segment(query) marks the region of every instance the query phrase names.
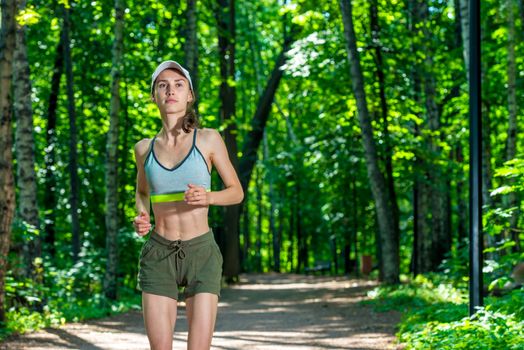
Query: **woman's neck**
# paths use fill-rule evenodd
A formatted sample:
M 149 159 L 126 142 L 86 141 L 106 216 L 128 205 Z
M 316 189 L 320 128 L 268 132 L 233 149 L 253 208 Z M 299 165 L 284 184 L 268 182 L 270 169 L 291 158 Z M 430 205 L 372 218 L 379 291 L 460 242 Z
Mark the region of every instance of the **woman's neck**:
M 162 121 L 163 126 L 158 135 L 159 135 L 161 139 L 166 140 L 167 144 L 171 144 L 176 145 L 177 141 L 180 140 L 180 136 L 186 134 L 183 130 L 182 125 L 183 127 L 183 117 L 175 118 L 163 118 L 163 123 Z

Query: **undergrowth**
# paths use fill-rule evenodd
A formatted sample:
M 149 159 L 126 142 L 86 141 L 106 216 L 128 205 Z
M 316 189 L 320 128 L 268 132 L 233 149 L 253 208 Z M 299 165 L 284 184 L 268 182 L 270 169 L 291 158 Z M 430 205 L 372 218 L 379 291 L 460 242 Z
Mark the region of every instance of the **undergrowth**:
M 89 319 L 101 318 L 133 309 L 140 310 L 141 299 L 140 294 L 130 287 L 130 283 L 122 282 L 118 292 L 118 300 L 113 300 L 106 298 L 103 292 L 103 275 L 102 271 L 103 261 L 97 255 L 84 256 L 82 260 L 70 267 L 63 267 L 59 268 L 48 263 L 43 267 L 43 278 L 45 283 L 36 282 L 31 278 L 14 277 L 12 270 L 7 272 L 5 288 L 6 300 L 6 322 L 0 325 L 0 340 L 14 334 L 21 334 L 47 327 L 57 327 L 68 322 L 77 322 Z M 38 268 L 40 262 L 34 265 Z
M 406 349 L 443 350 L 453 349 L 498 350 L 524 350 L 524 289 L 515 290 L 501 297 L 489 297 L 485 299 L 484 307 L 478 309 L 476 313 L 470 317 L 468 311 L 468 296 L 467 289 L 463 286 L 457 287 L 442 275 L 433 274 L 425 276 L 420 275 L 408 282 L 397 286 L 380 286 L 369 293 L 373 300 L 365 302 L 373 304 L 377 311 L 398 310 L 403 314 L 397 335 L 400 341 L 406 345 Z

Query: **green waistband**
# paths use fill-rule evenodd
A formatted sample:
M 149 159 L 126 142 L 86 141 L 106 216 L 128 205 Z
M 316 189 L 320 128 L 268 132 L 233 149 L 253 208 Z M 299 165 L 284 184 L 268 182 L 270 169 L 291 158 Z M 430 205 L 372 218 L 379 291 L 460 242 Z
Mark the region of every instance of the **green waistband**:
M 180 201 L 184 200 L 185 192 L 177 192 L 179 193 L 159 194 L 151 194 L 150 196 L 152 204 L 153 203 L 169 202 L 176 201 Z M 207 188 L 206 192 L 210 192 L 212 190 L 208 189 Z

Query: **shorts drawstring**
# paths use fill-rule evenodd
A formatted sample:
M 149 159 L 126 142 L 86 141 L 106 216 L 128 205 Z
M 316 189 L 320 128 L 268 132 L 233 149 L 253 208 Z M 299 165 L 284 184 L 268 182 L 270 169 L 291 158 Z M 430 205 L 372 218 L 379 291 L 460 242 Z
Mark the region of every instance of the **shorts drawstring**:
M 213 231 L 209 231 L 187 240 L 172 240 L 152 231 L 144 254 L 140 256 L 138 278 L 138 286 L 141 291 L 153 294 L 166 296 L 178 300 L 179 296 L 179 287 L 184 287 L 184 297 L 190 297 L 200 293 L 210 293 L 220 296 L 220 283 L 222 272 L 222 257 L 214 239 Z
M 165 243 L 158 240 L 153 236 L 151 236 L 151 239 L 160 244 L 167 247 L 170 251 L 168 254 L 161 259 L 159 260 L 163 260 L 166 259 L 173 254 L 177 254 L 175 255 L 181 260 L 185 258 L 186 254 L 184 250 L 183 249 L 184 243 L 183 245 L 182 240 L 177 240 L 173 241 L 166 245 Z

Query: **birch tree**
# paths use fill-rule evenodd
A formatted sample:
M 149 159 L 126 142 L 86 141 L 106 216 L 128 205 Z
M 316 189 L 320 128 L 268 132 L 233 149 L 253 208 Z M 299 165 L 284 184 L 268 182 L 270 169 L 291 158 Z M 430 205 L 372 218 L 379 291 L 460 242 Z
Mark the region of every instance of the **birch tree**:
M 123 38 L 124 22 L 124 13 L 125 7 L 124 0 L 115 0 L 115 19 L 114 32 L 115 36 L 112 49 L 111 90 L 110 121 L 110 125 L 107 137 L 106 184 L 106 195 L 105 199 L 106 207 L 106 231 L 107 266 L 106 270 L 104 288 L 106 296 L 111 299 L 116 299 L 117 293 L 118 235 L 118 152 L 120 100 L 120 82 L 122 71 Z
M 15 207 L 15 201 L 14 182 L 12 170 L 12 160 L 11 93 L 13 58 L 15 46 L 15 2 L 10 0 L 1 0 L 0 58 L 0 150 L 1 154 L 0 159 L 0 191 L 2 194 L 0 197 L 0 322 L 6 322 L 5 308 L 5 275 L 7 271 L 7 256 L 9 249 L 11 238 L 11 225 L 13 218 Z
M 358 115 L 368 174 L 375 203 L 379 229 L 380 264 L 381 278 L 387 283 L 399 283 L 399 239 L 396 235 L 395 223 L 391 201 L 385 178 L 379 167 L 375 141 L 373 137 L 373 131 L 369 114 L 364 87 L 364 80 L 356 43 L 356 37 L 353 22 L 351 0 L 339 0 L 341 10 L 348 57 L 351 68 L 350 72 L 353 91 L 357 104 Z
M 26 263 L 26 275 L 31 276 L 36 270 L 33 265 L 36 258 L 41 256 L 41 240 L 38 232 L 39 226 L 37 199 L 37 187 L 35 165 L 35 142 L 33 132 L 34 128 L 33 119 L 30 72 L 27 54 L 26 37 L 26 25 L 18 22 L 16 32 L 16 43 L 14 66 L 14 112 L 16 121 L 15 142 L 17 165 L 17 186 L 19 190 L 19 196 L 18 211 L 20 219 L 24 222 L 32 233 L 28 235 L 29 239 L 23 246 Z M 26 6 L 26 0 L 18 0 L 18 11 L 24 10 Z

